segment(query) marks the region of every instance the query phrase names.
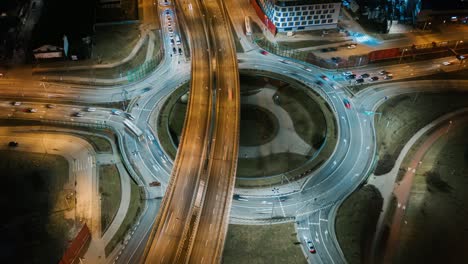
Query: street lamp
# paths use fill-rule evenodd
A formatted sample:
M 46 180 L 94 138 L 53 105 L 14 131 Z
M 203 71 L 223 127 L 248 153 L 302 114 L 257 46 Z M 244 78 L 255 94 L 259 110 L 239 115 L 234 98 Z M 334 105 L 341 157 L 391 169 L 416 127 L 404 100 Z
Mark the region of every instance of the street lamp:
M 405 48 L 402 53 L 400 57 L 399 63 L 401 63 L 403 57 L 406 51 L 407 51 L 409 50 Z

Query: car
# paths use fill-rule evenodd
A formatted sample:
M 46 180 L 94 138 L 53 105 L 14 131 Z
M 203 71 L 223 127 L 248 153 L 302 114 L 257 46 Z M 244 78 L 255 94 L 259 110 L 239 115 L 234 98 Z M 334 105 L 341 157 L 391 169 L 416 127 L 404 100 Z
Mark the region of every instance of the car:
M 95 112 L 96 110 L 96 108 L 94 107 L 90 107 L 86 108 L 86 111 L 89 112 Z
M 371 76 L 367 73 L 363 73 L 365 74 L 361 74 L 360 77 L 361 78 L 367 78 Z
M 33 108 L 29 108 L 26 110 L 30 113 L 36 113 L 37 111 L 37 109 Z
M 356 78 L 356 74 L 351 74 L 347 76 L 346 75 L 346 79 L 351 80 L 351 79 L 355 79 Z
M 120 115 L 122 112 L 118 110 L 114 109 L 110 111 L 112 112 L 111 113 L 114 115 Z
M 330 49 L 329 47 L 329 51 L 336 51 L 339 49 L 335 47 L 331 47 Z
M 169 21 L 167 24 L 168 27 L 171 27 L 172 25 Z
M 327 76 L 323 75 L 322 75 L 319 77 L 326 81 L 329 81 L 329 78 Z
M 157 181 L 152 181 L 154 182 L 150 182 L 149 185 L 149 186 L 154 187 L 161 186 L 161 183 Z
M 379 80 L 379 77 L 375 76 L 372 77 L 368 80 L 372 81 L 376 81 Z
M 389 72 L 385 70 L 382 70 L 378 73 L 381 75 L 385 75 L 389 73 Z
M 345 98 L 344 100 L 343 98 L 343 102 L 345 106 L 347 109 L 351 109 L 351 105 L 349 100 Z
M 323 82 L 319 80 L 315 82 L 317 85 L 322 86 L 323 84 Z
M 8 144 L 9 147 L 16 147 L 20 144 L 18 142 L 14 141 L 10 141 Z
M 56 108 L 56 105 L 52 104 L 47 104 L 46 107 L 49 108 Z
M 328 48 L 325 48 L 321 49 L 321 52 L 327 52 L 330 50 Z
M 340 57 L 332 57 L 331 60 L 336 63 L 338 63 L 342 61 Z
M 282 59 L 278 59 L 278 61 L 282 62 L 280 63 L 288 64 L 288 62 L 286 60 Z
M 85 115 L 81 112 L 76 112 L 72 115 L 75 117 L 82 117 Z
M 12 103 L 14 106 L 20 106 L 22 103 L 18 101 L 16 101 Z
M 135 117 L 130 113 L 127 113 L 127 111 L 125 114 L 128 119 L 133 121 L 134 119 L 135 121 Z
M 353 74 L 353 72 L 349 71 L 348 71 L 341 73 L 345 76 L 348 76 Z
M 316 250 L 312 242 L 313 241 L 308 240 L 307 243 L 308 248 L 310 253 L 315 254 L 316 252 Z
M 169 9 L 166 9 L 165 11 L 166 15 L 169 15 L 170 12 Z
M 355 49 L 356 47 L 356 45 L 348 45 L 347 48 L 350 49 Z
M 309 68 L 304 68 L 304 70 L 311 72 L 313 71 Z
M 268 52 L 264 50 L 262 50 L 259 52 L 263 55 L 268 55 Z
M 169 22 L 170 21 L 172 20 L 170 16 L 168 15 L 167 14 L 166 18 Z
M 173 53 L 176 54 L 177 52 L 176 48 L 174 46 L 173 48 Z
M 171 44 L 171 45 L 175 45 L 175 43 L 174 39 L 172 39 L 170 40 Z
M 383 77 L 385 78 L 383 79 L 388 80 L 393 78 L 393 74 L 388 74 Z
M 179 54 L 182 54 L 182 50 L 179 46 L 178 50 Z
M 447 66 L 453 64 L 450 62 L 446 61 L 442 63 L 443 65 Z
M 173 33 L 169 33 L 170 40 L 171 39 L 175 38 L 174 37 L 174 34 Z
M 363 83 L 364 81 L 364 79 L 363 78 L 359 78 L 354 81 L 357 83 Z
M 171 34 L 173 31 L 172 27 L 168 27 L 168 30 Z

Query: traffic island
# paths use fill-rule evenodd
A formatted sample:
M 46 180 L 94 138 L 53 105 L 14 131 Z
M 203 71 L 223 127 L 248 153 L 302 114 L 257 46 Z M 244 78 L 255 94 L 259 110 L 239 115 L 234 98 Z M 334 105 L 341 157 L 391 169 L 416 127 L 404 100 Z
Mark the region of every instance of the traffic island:
M 240 140 L 236 187 L 250 187 L 269 186 L 299 179 L 304 177 L 317 168 L 331 155 L 336 144 L 336 122 L 328 104 L 315 92 L 303 84 L 287 77 L 267 72 L 256 72 L 242 71 L 240 76 L 241 86 L 241 121 Z M 189 97 L 187 84 L 175 90 L 172 95 L 167 98 L 165 103 L 159 112 L 153 114 L 152 123 L 157 125 L 157 131 L 160 142 L 166 153 L 174 160 L 176 149 L 179 142 L 187 108 L 187 101 Z

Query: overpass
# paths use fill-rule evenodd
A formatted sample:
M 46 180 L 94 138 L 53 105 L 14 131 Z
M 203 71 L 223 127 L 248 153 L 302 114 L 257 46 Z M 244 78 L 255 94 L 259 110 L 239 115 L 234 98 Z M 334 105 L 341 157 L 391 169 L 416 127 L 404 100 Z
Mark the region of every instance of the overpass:
M 235 180 L 239 133 L 240 103 L 240 93 L 236 54 L 229 23 L 222 2 L 215 0 L 202 1 L 192 0 L 175 3 L 185 18 L 192 56 L 192 73 L 190 98 L 182 136 L 167 192 L 164 198 L 161 210 L 155 221 L 142 261 L 146 263 L 214 263 L 220 261 L 227 229 L 227 225 Z

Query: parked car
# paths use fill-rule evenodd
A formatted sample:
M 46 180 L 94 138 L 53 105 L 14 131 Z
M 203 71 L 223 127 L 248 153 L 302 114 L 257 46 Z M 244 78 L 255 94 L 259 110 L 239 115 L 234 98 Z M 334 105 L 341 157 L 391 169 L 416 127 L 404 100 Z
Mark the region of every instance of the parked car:
M 371 76 L 367 73 L 363 73 L 365 74 L 360 75 L 360 78 L 367 78 Z
M 351 80 L 351 79 L 355 79 L 356 78 L 356 74 L 351 74 L 347 76 L 346 75 L 346 79 Z
M 385 70 L 382 70 L 378 73 L 381 75 L 385 75 L 389 73 L 389 72 Z
M 182 50 L 179 46 L 178 50 L 179 54 L 182 54 Z
M 349 109 L 351 108 L 351 105 L 349 100 L 345 98 L 344 100 L 343 98 L 343 102 L 346 108 Z
M 355 49 L 356 47 L 356 45 L 348 45 L 347 48 L 350 49 Z
M 18 142 L 14 141 L 10 141 L 8 144 L 9 147 L 16 147 L 20 144 Z
M 386 74 L 384 77 L 385 80 L 388 80 L 393 78 L 393 74 Z
M 161 183 L 157 181 L 152 181 L 154 182 L 149 183 L 149 186 L 153 187 L 160 186 L 161 186 Z
M 173 53 L 176 54 L 177 52 L 176 48 L 174 46 L 173 48 Z
M 369 79 L 369 80 L 373 82 L 374 81 L 380 80 L 379 79 L 379 77 L 375 76 L 374 76 Z
M 348 76 L 353 74 L 353 72 L 349 71 L 348 71 L 341 73 L 345 76 Z
M 364 81 L 364 79 L 362 78 L 358 78 L 357 80 L 356 78 L 356 83 L 363 83 Z

